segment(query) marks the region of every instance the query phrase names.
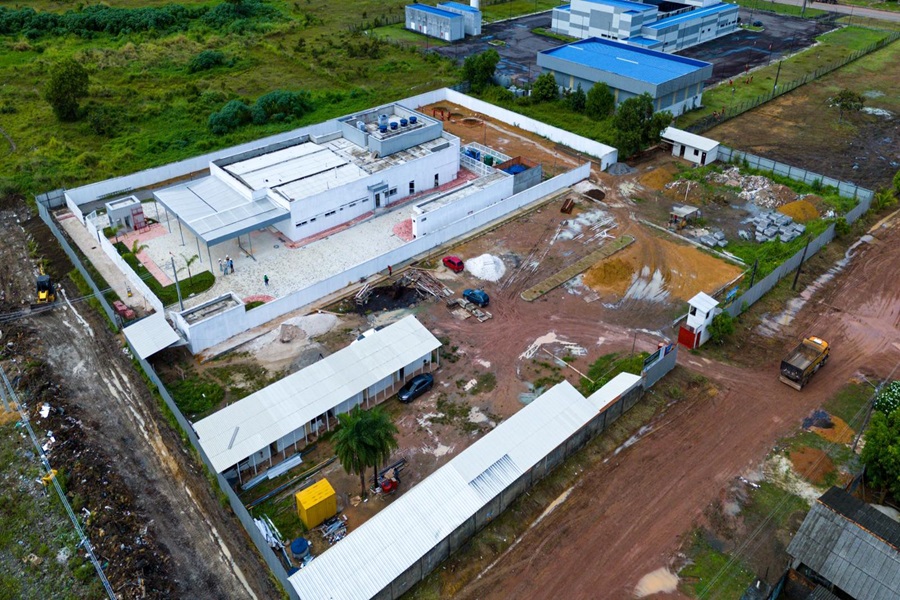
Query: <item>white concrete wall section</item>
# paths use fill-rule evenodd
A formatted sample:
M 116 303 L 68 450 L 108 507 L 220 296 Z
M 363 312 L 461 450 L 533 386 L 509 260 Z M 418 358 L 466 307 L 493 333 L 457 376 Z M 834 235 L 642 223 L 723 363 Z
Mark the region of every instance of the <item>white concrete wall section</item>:
M 417 107 L 442 101 L 448 101 L 489 116 L 542 136 L 554 142 L 559 143 L 599 159 L 604 170 L 617 161 L 617 149 L 552 126 L 447 88 L 443 88 L 402 100 L 404 105 Z
M 208 170 L 211 161 L 262 148 L 275 143 L 288 140 L 303 135 L 324 135 L 338 129 L 339 125 L 336 119 L 286 132 L 188 159 L 124 176 L 106 180 L 66 191 L 67 205 L 69 200 L 77 206 L 120 192 L 126 192 L 183 177 L 191 173 Z
M 291 203 L 291 222 L 279 225 L 279 229 L 294 240 L 305 238 L 346 222 L 376 208 L 373 194 L 368 190 L 369 186 L 385 182 L 389 190 L 396 189 L 396 194 L 388 197 L 382 191 L 380 202 L 381 208 L 410 195 L 410 182 L 414 183 L 413 194 L 434 188 L 434 176 L 438 175 L 439 184 L 449 182 L 456 178 L 459 166 L 458 149 L 452 144 L 444 150 L 426 155 L 421 158 L 383 170 L 335 189 L 326 191 Z
M 154 294 L 146 284 L 119 254 L 117 250 L 113 244 L 99 232 L 91 220 L 81 218 L 86 228 L 92 237 L 97 240 L 101 248 L 128 280 L 130 284 L 139 293 L 146 298 L 156 312 L 163 312 L 164 308 L 162 301 Z
M 505 177 L 476 192 L 453 201 L 432 210 L 420 213 L 414 213 L 412 217 L 413 227 L 413 233 L 416 238 L 428 235 L 456 222 L 467 218 L 491 205 L 504 201 L 505 198 L 512 200 L 514 181 L 513 177 Z
M 264 324 L 294 310 L 304 307 L 376 273 L 385 271 L 388 265 L 399 265 L 416 256 L 422 254 L 504 216 L 543 197 L 563 189 L 589 177 L 591 164 L 586 163 L 577 168 L 562 174 L 501 202 L 495 203 L 465 219 L 460 220 L 427 236 L 416 239 L 391 251 L 359 264 L 339 274 L 248 311 L 241 306 L 189 325 L 176 318 L 179 327 L 189 341 L 192 352 L 197 353 L 222 342 L 239 333 Z

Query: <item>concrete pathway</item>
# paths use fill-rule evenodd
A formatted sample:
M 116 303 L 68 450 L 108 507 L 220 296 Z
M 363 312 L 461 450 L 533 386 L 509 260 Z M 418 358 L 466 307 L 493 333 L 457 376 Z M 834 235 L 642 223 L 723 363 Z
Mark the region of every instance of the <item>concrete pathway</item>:
M 69 211 L 55 213 L 56 220 L 62 228 L 90 262 L 122 300 L 129 307 L 141 309 L 145 313 L 152 311 L 152 305 L 135 289 L 131 289 L 132 297 L 128 298 L 128 280 L 100 247 L 98 240 L 92 238 L 83 224 Z

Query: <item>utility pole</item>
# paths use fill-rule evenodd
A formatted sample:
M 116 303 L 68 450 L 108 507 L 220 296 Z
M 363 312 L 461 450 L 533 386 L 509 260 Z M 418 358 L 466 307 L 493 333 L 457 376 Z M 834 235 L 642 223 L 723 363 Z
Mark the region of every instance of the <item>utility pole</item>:
M 801 8 L 800 16 L 802 17 L 804 16 L 807 3 L 807 0 L 803 0 L 803 2 Z
M 180 284 L 178 279 L 177 272 L 174 259 L 174 256 L 171 256 L 171 261 L 176 288 L 180 309 L 182 311 L 184 311 L 184 307 L 181 293 L 180 288 Z
M 776 76 L 773 88 L 773 92 L 774 94 L 777 90 L 778 81 L 783 60 L 783 59 L 779 61 L 777 69 Z
M 809 243 L 809 239 L 807 237 L 807 242 L 804 248 L 801 258 L 800 262 L 798 265 L 794 280 L 792 286 L 792 291 L 794 291 L 797 283 L 802 266 L 805 259 Z

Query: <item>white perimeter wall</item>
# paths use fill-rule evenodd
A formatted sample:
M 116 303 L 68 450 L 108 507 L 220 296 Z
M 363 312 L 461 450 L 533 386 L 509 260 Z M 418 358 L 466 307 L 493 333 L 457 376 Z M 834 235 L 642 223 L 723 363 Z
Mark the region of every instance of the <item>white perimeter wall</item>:
M 603 170 L 617 161 L 617 149 L 583 137 L 469 96 L 448 88 L 443 88 L 402 100 L 400 103 L 414 108 L 442 101 L 451 102 L 542 136 L 553 142 L 559 143 L 599 159 Z
M 475 213 L 512 196 L 514 184 L 514 178 L 510 176 L 499 180 L 468 196 L 463 197 L 430 211 L 419 213 L 414 212 L 412 218 L 412 231 L 416 238 L 422 237 L 444 228 L 456 222 L 467 218 Z
M 292 311 L 306 306 L 374 274 L 385 271 L 388 265 L 397 266 L 418 255 L 422 254 L 502 217 L 537 200 L 566 188 L 590 176 L 590 162 L 499 202 L 494 203 L 466 218 L 350 268 L 344 272 L 303 288 L 276 300 L 247 311 L 241 306 L 210 317 L 204 320 L 190 324 L 177 317 L 173 319 L 177 326 L 188 340 L 192 353 L 198 353 L 224 341 L 237 334 L 270 321 Z

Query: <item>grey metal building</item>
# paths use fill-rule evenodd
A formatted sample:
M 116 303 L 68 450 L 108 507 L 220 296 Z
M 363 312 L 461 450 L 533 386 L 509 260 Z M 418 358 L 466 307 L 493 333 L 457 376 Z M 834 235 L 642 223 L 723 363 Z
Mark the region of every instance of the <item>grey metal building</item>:
M 438 4 L 436 8 L 461 15 L 464 21 L 464 31 L 466 35 L 474 36 L 481 34 L 482 20 L 482 14 L 480 10 L 473 6 L 451 1 Z
M 413 4 L 405 6 L 405 25 L 407 29 L 447 41 L 455 41 L 465 38 L 465 21 L 463 15 L 423 4 Z
M 792 568 L 837 597 L 858 600 L 896 600 L 900 586 L 900 524 L 876 509 L 839 488 L 833 487 L 816 501 L 787 548 L 787 552 L 793 559 Z
M 705 80 L 712 75 L 712 64 L 697 60 L 632 46 L 620 42 L 591 38 L 540 52 L 537 56 L 537 63 L 543 72 L 552 72 L 560 86 L 574 91 L 579 85 L 586 91 L 598 82 L 605 82 L 613 92 L 617 105 L 629 98 L 648 92 L 654 100 L 655 111 L 668 110 L 675 116 L 700 105 Z

